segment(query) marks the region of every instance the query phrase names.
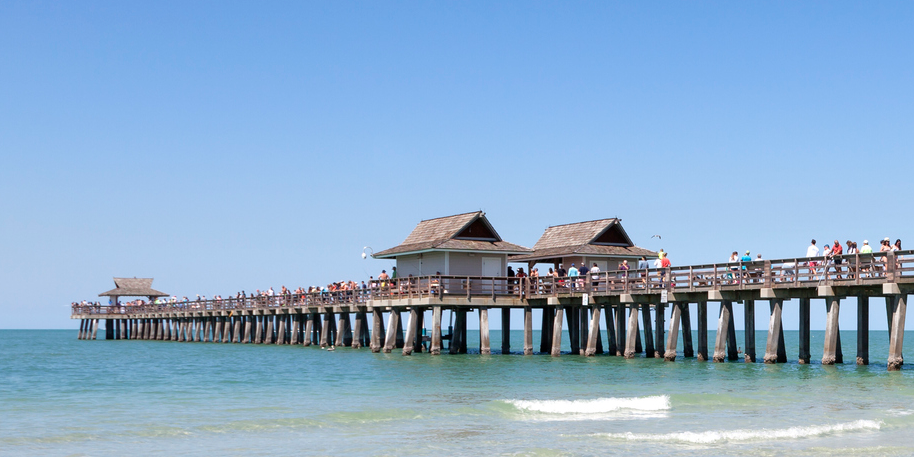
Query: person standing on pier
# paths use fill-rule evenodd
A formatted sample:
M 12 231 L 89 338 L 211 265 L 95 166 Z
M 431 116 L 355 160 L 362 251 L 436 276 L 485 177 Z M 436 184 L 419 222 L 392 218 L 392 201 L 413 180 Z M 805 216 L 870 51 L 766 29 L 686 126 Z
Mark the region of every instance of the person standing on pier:
M 833 259 L 834 266 L 836 273 L 836 279 L 842 279 L 841 272 L 841 265 L 843 261 L 842 254 L 843 256 L 843 248 L 838 240 L 834 240 L 831 255 Z
M 579 272 L 577 268 L 576 269 L 575 263 L 572 263 L 571 267 L 568 271 L 568 277 L 570 278 L 569 282 L 571 283 L 571 288 L 574 289 L 576 288 L 577 276 L 578 278 Z
M 812 239 L 811 244 L 807 249 L 806 257 L 810 258 L 813 257 L 818 257 L 820 252 L 819 248 L 816 245 L 816 240 Z M 818 280 L 817 271 L 816 272 L 817 261 L 809 261 L 808 263 L 810 276 L 815 278 L 815 280 Z

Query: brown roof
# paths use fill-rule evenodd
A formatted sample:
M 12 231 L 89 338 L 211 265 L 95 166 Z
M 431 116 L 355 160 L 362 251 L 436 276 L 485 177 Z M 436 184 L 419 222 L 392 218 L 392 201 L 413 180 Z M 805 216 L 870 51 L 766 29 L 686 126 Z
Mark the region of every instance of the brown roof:
M 151 286 L 154 278 L 114 278 L 116 288 L 106 292 L 99 294 L 99 296 L 121 296 L 154 297 L 167 296 L 168 294 L 152 289 Z
M 374 258 L 388 258 L 406 253 L 431 250 L 490 251 L 512 253 L 528 253 L 532 251 L 528 248 L 503 241 L 488 221 L 482 211 L 467 213 L 421 221 L 401 245 L 373 254 Z M 478 238 L 463 238 L 457 236 L 471 225 L 477 227 L 476 221 L 481 222 L 487 230 L 486 236 Z
M 614 256 L 657 256 L 657 253 L 634 245 L 622 227 L 619 219 L 612 218 L 553 226 L 548 228 L 534 246 L 533 253 L 512 256 L 510 261 L 520 261 L 544 259 L 575 255 Z M 611 229 L 615 231 L 619 242 L 608 244 L 598 242 Z

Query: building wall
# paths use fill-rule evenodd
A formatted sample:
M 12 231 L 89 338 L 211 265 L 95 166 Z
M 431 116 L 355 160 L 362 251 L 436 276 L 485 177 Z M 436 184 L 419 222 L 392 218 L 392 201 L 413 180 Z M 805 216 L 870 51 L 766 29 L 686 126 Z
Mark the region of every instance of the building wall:
M 441 252 L 431 252 L 419 254 L 402 256 L 397 257 L 397 265 L 398 277 L 406 277 L 411 274 L 415 276 L 426 276 L 433 275 L 439 271 L 444 275 L 445 269 L 445 253 Z
M 482 257 L 496 257 L 500 259 L 501 263 L 501 276 L 506 275 L 507 259 L 507 255 L 502 254 L 467 253 L 457 252 L 449 252 L 449 263 L 448 274 L 453 275 L 482 276 Z

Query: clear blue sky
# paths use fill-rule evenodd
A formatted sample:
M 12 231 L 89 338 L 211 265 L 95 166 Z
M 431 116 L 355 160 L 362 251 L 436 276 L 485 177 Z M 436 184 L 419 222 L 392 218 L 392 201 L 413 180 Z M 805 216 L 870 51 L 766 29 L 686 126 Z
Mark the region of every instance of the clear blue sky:
M 73 328 L 68 305 L 113 287 L 112 276 L 155 277 L 156 288 L 178 296 L 309 285 L 375 274 L 389 262 L 360 258 L 363 245 L 379 250 L 399 244 L 419 220 L 483 208 L 504 239 L 531 247 L 548 225 L 618 216 L 637 245 L 668 251 L 674 264 L 724 262 L 731 251 L 749 249 L 770 258 L 804 255 L 808 240 L 901 238 L 913 247 L 911 189 L 914 89 L 914 4 L 907 2 L 724 2 L 35 2 L 3 1 L 0 12 L 0 328 Z M 821 329 L 824 313 L 818 306 L 812 323 Z M 796 328 L 794 311 L 788 311 L 786 328 Z M 874 329 L 885 323 L 873 315 Z

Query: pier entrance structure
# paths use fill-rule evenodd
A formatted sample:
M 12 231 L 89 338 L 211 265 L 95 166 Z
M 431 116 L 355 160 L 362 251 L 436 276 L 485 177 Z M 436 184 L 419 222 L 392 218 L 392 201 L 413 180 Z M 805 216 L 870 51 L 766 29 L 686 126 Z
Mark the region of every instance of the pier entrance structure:
M 398 277 L 424 276 L 440 274 L 447 275 L 498 277 L 506 276 L 509 255 L 525 254 L 533 252 L 528 248 L 505 241 L 497 233 L 482 211 L 473 212 L 421 221 L 403 242 L 398 246 L 378 252 L 371 256 L 377 259 L 396 259 Z
M 97 312 L 109 312 L 115 309 L 126 315 L 128 308 L 120 306 L 119 299 L 123 297 L 144 297 L 153 303 L 157 297 L 163 297 L 169 295 L 151 288 L 154 278 L 113 278 L 115 285 L 114 289 L 99 294 L 99 297 L 109 297 L 113 307 L 96 307 L 92 306 L 88 308 L 98 308 Z M 105 319 L 105 331 L 106 339 L 126 339 L 129 331 L 126 327 L 127 319 Z M 87 318 L 81 321 L 79 339 L 96 339 L 98 328 L 98 319 Z
M 622 261 L 627 260 L 631 269 L 635 269 L 638 261 L 642 256 L 652 260 L 659 256 L 656 252 L 636 246 L 622 227 L 620 219 L 612 218 L 553 226 L 546 229 L 533 248 L 533 252 L 526 254 L 512 255 L 508 262 L 527 262 L 529 271 L 538 263 L 552 264 L 556 270 L 561 263 L 567 268 L 571 264 L 591 266 L 595 263 L 601 271 L 618 270 Z

